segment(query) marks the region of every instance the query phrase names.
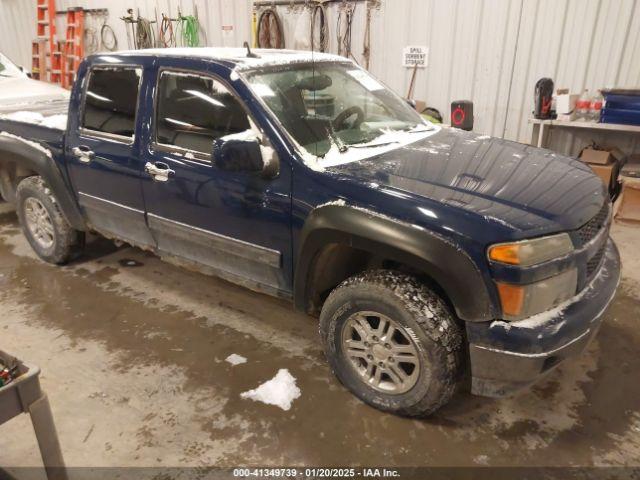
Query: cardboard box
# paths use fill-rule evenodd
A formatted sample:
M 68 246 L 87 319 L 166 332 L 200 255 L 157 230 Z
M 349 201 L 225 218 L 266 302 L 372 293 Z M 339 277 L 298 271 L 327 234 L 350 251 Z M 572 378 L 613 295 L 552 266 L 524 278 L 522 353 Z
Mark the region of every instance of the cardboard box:
M 624 157 L 624 153 L 615 147 L 611 148 L 603 147 L 601 148 L 587 147 L 581 152 L 580 156 L 581 160 L 588 164 L 605 165 L 616 162 L 621 162 Z
M 558 94 L 556 97 L 556 114 L 561 115 L 571 114 L 575 110 L 577 99 L 578 101 L 579 95 L 577 94 L 570 94 Z
M 606 186 L 610 189 L 612 185 L 615 181 L 613 177 L 614 177 L 614 170 L 616 166 L 614 163 L 607 165 L 603 165 L 589 164 L 590 168 L 594 171 L 594 173 L 600 177 Z
M 581 152 L 580 156 L 581 160 L 588 164 L 601 165 L 606 165 L 610 163 L 613 163 L 614 159 L 610 152 L 606 150 L 598 150 L 588 147 Z
M 640 178 L 626 177 L 622 177 L 622 190 L 616 213 L 614 219 L 619 222 L 630 223 L 640 225 Z

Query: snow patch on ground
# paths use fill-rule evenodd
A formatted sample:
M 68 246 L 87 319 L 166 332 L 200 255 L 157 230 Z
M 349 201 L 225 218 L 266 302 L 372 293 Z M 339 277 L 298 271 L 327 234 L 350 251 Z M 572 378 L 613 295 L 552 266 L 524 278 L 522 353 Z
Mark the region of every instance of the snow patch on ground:
M 274 405 L 279 407 L 286 411 L 290 409 L 293 401 L 301 396 L 301 390 L 297 387 L 295 377 L 292 376 L 287 369 L 280 369 L 275 377 L 259 386 L 255 389 L 242 393 L 240 398 L 249 399 L 255 401 L 259 401 L 269 405 Z
M 248 359 L 240 355 L 234 353 L 230 355 L 224 360 L 234 366 L 246 363 Z

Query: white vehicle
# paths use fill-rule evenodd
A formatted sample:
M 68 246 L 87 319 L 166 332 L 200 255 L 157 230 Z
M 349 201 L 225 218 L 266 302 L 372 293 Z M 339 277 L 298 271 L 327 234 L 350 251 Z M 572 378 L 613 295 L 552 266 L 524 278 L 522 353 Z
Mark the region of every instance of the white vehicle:
M 40 112 L 50 101 L 52 107 L 57 106 L 61 103 L 67 103 L 69 98 L 69 92 L 66 90 L 56 85 L 32 79 L 19 67 L 0 52 L 0 113 L 5 113 L 20 110 L 27 110 L 38 109 Z

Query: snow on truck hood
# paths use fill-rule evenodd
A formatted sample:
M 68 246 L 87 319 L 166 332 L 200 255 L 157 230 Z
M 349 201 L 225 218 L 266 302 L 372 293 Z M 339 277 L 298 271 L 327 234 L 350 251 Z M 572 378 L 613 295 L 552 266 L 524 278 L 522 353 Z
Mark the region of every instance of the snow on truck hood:
M 570 230 L 578 228 L 594 216 L 606 201 L 607 195 L 600 179 L 582 162 L 541 149 L 518 143 L 455 129 L 444 127 L 429 136 L 365 159 L 327 168 L 328 173 L 346 175 L 356 182 L 405 192 L 455 208 L 474 213 L 512 229 L 542 233 L 547 230 Z

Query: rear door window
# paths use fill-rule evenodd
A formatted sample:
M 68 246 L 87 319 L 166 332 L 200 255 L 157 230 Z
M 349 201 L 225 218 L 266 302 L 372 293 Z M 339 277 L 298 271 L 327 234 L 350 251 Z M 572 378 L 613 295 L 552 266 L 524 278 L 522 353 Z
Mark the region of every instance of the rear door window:
M 133 139 L 135 131 L 136 114 L 142 69 L 133 67 L 119 67 L 117 68 L 95 68 L 90 72 L 88 85 L 85 95 L 85 101 L 82 122 L 82 128 L 86 131 L 129 139 Z
M 232 134 L 243 132 L 251 128 L 248 117 L 242 105 L 224 85 L 211 77 L 181 72 L 161 71 L 157 93 L 156 122 L 156 143 L 207 155 L 211 153 L 213 140 Z

